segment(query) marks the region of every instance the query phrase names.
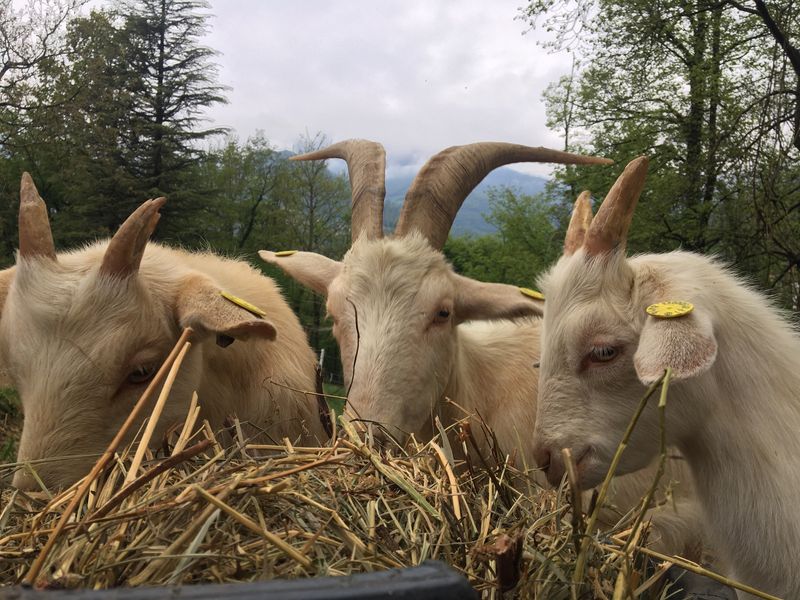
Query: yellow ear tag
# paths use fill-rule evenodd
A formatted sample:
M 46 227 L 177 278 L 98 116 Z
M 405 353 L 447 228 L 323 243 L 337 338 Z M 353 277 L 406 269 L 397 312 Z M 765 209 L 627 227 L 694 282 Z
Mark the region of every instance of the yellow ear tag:
M 543 301 L 545 300 L 544 295 L 537 291 L 529 288 L 519 287 L 519 291 L 523 294 L 534 299 Z
M 276 258 L 277 257 L 283 257 L 290 256 L 298 252 L 297 250 L 287 250 L 283 251 L 280 251 L 275 253 Z
M 226 299 L 236 305 L 246 310 L 257 317 L 263 318 L 267 316 L 266 312 L 252 304 L 249 303 L 244 300 L 224 291 L 220 291 L 220 294 Z
M 650 315 L 655 317 L 664 319 L 680 317 L 690 313 L 694 307 L 691 303 L 684 301 L 666 301 L 653 304 L 646 308 L 646 312 Z

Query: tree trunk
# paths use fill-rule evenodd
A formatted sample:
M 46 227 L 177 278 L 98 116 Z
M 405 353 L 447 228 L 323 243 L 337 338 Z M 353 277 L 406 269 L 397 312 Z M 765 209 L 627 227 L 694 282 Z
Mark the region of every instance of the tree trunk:
M 154 184 L 157 189 L 162 190 L 163 180 L 163 158 L 164 154 L 163 143 L 163 127 L 165 119 L 164 83 L 165 69 L 165 55 L 167 20 L 167 0 L 161 0 L 160 6 L 161 10 L 158 32 L 159 38 L 158 44 L 159 54 L 157 65 L 157 84 L 155 100 L 155 119 L 153 169 Z
M 707 47 L 707 13 L 699 10 L 691 21 L 692 31 L 692 42 L 691 51 L 687 58 L 689 93 L 689 108 L 684 130 L 686 147 L 685 160 L 685 177 L 683 195 L 684 206 L 695 216 L 696 229 L 687 232 L 687 239 L 690 250 L 700 250 L 704 245 L 704 232 L 702 223 L 699 218 L 702 210 L 701 158 L 703 154 L 703 135 L 706 93 L 706 72 L 705 55 Z
M 789 61 L 795 74 L 796 81 L 795 94 L 794 125 L 793 145 L 800 151 L 800 49 L 790 41 L 785 31 L 776 23 L 763 0 L 755 0 L 756 11 L 766 26 L 773 37 L 783 50 Z
M 720 105 L 721 51 L 721 30 L 722 8 L 718 6 L 713 9 L 711 25 L 711 49 L 708 98 L 707 149 L 705 168 L 705 181 L 702 205 L 700 212 L 700 232 L 707 232 L 711 215 L 718 176 L 717 154 L 718 144 L 717 114 Z M 706 252 L 711 249 L 705 246 L 698 249 Z

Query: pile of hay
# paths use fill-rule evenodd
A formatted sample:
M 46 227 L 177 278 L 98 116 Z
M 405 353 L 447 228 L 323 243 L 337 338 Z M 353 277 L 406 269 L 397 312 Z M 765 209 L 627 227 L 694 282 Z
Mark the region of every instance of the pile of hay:
M 642 547 L 648 525 L 637 515 L 628 515 L 612 532 L 598 533 L 594 524 L 597 511 L 587 506 L 588 519 L 570 505 L 570 498 L 581 494 L 541 489 L 529 473 L 518 471 L 499 455 L 480 457 L 468 426 L 461 426 L 459 440 L 473 451 L 467 465 L 457 465 L 445 431 L 437 440 L 389 454 L 375 449 L 344 422 L 329 447 L 299 448 L 286 441 L 282 445 L 256 446 L 247 443 L 235 421 L 226 433 L 234 443 L 221 445 L 208 425 L 200 422 L 196 396 L 181 431 L 164 440 L 156 456 L 150 452 L 152 427 L 148 424 L 130 447 L 114 450 L 141 407 L 171 369 L 148 423 L 154 423 L 187 347 L 172 365 L 176 350 L 155 377 L 110 447 L 85 479 L 64 491 L 31 494 L 0 488 L 0 585 L 28 583 L 51 588 L 107 588 L 117 586 L 238 582 L 266 579 L 341 575 L 415 565 L 427 559 L 440 559 L 464 574 L 485 597 L 496 598 L 508 593 L 524 598 L 666 598 L 670 591 L 661 584 L 667 567 L 678 559 L 659 556 Z M 0 465 L 0 482 L 7 480 L 17 464 Z
M 208 428 L 202 427 L 191 437 L 184 435 L 155 458 L 150 455 L 130 484 L 122 486 L 131 462 L 130 451 L 122 452 L 95 482 L 48 553 L 37 582 L 44 587 L 92 588 L 183 583 L 248 581 L 263 579 L 340 575 L 413 565 L 430 558 L 442 560 L 464 573 L 478 590 L 497 598 L 501 588 L 515 587 L 521 597 L 569 598 L 577 548 L 566 490 L 542 490 L 529 478 L 509 467 L 492 470 L 474 467 L 456 478 L 448 448 L 432 442 L 401 456 L 378 453 L 347 428 L 329 448 L 268 447 L 221 448 Z M 2 492 L 0 519 L 0 585 L 19 584 L 41 550 L 78 485 L 50 498 L 45 494 L 27 494 L 7 489 Z M 585 570 L 586 593 L 595 598 L 611 598 L 621 572 L 631 588 L 649 592 L 638 597 L 663 597 L 656 584 L 662 569 L 647 577 L 640 569 L 644 562 L 635 550 L 621 556 L 620 542 L 608 537 L 593 537 Z M 268 457 L 254 458 L 256 451 L 270 453 Z M 526 493 L 517 491 L 522 480 Z

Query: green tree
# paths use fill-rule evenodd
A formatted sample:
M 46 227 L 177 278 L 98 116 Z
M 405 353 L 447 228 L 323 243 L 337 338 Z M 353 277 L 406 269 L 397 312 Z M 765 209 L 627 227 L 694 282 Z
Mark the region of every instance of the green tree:
M 194 187 L 188 175 L 201 156 L 199 142 L 225 132 L 224 128 L 201 127 L 203 110 L 212 104 L 224 102 L 224 87 L 217 83 L 217 69 L 211 60 L 217 52 L 199 43 L 207 29 L 207 2 L 200 0 L 125 0 L 119 4 L 123 22 L 122 31 L 129 41 L 126 52 L 131 68 L 138 76 L 130 82 L 137 101 L 133 109 L 135 123 L 130 140 L 137 148 L 136 159 L 130 166 L 132 172 L 149 190 L 149 196 L 168 195 L 170 200 L 165 209 L 164 225 L 160 230 L 163 236 L 185 241 L 192 241 L 192 227 L 187 235 L 186 221 L 198 212 L 203 193 Z M 172 214 L 182 218 L 171 219 Z
M 316 252 L 335 259 L 340 259 L 350 245 L 350 187 L 345 175 L 334 175 L 328 170 L 327 161 L 300 161 L 291 163 L 285 185 L 281 191 L 282 204 L 289 215 L 285 227 L 297 249 Z M 305 315 L 310 342 L 313 348 L 331 347 L 329 354 L 334 355 L 328 326 L 323 327 L 324 304 L 321 297 L 311 291 L 294 289 L 293 300 L 296 307 Z M 301 137 L 296 147 L 297 153 L 308 153 L 330 144 L 324 134 L 318 133 L 312 137 L 307 134 Z
M 242 144 L 233 137 L 220 147 L 211 149 L 194 170 L 195 184 L 209 191 L 209 199 L 205 204 L 207 239 L 215 249 L 253 258 L 258 249 L 296 249 L 317 252 L 338 260 L 350 245 L 350 189 L 345 176 L 333 174 L 324 162 L 289 162 L 289 152 L 277 152 L 261 133 Z M 306 328 L 312 347 L 316 350 L 326 349 L 326 371 L 339 374 L 338 347 L 331 334 L 330 326 L 324 323 L 324 303 L 321 297 L 305 289 L 278 269 L 262 265 L 265 271 L 279 282 L 288 300 Z M 302 136 L 295 149 L 299 152 L 311 151 L 328 144 L 323 134 Z
M 334 175 L 329 171 L 327 161 L 297 161 L 291 163 L 287 184 L 283 191 L 284 204 L 293 216 L 287 224 L 292 236 L 301 249 L 339 258 L 349 246 L 350 226 L 350 190 L 348 180 L 344 174 Z M 301 137 L 295 148 L 297 153 L 302 154 L 314 151 L 329 145 L 329 140 L 321 132 L 312 137 L 307 134 Z
M 35 63 L 35 75 L 28 79 L 25 89 L 26 111 L 14 127 L 3 128 L 7 159 L 0 168 L 0 190 L 8 190 L 8 202 L 3 202 L 3 224 L 15 221 L 17 183 L 22 169 L 31 171 L 50 207 L 55 239 L 61 247 L 112 233 L 143 200 L 161 195 L 170 197 L 157 236 L 193 246 L 205 243 L 204 209 L 210 193 L 192 176 L 203 153 L 200 142 L 223 130 L 201 127 L 203 108 L 223 100 L 211 59 L 214 52 L 200 44 L 207 18 L 204 2 L 166 0 L 127 2 L 112 10 L 95 10 L 89 16 L 71 15 L 61 54 L 51 53 Z M 13 244 L 6 245 L 3 259 L 9 263 Z
M 265 239 L 270 241 L 270 246 L 291 244 L 292 240 L 288 237 L 285 225 L 290 216 L 282 201 L 290 170 L 285 154 L 274 149 L 262 132 L 242 143 L 230 137 L 225 144 L 206 153 L 197 167 L 196 177 L 202 187 L 209 191 L 210 197 L 204 204 L 206 240 L 217 250 L 229 252 L 250 254 L 263 247 Z
M 39 67 L 44 63 L 61 58 L 69 51 L 64 39 L 66 24 L 88 0 L 29 0 L 25 5 L 15 8 L 13 0 L 0 0 L 0 107 L 1 123 L 7 129 L 24 125 L 26 111 L 35 103 L 30 94 L 31 88 L 35 86 Z
M 43 104 L 55 103 L 61 107 L 56 113 L 45 108 L 36 109 L 24 138 L 15 136 L 51 209 L 54 233 L 58 245 L 73 245 L 93 235 L 110 235 L 148 195 L 129 166 L 136 160 L 136 149 L 131 142 L 131 132 L 136 128 L 133 113 L 136 100 L 131 82 L 139 78 L 126 59 L 126 37 L 116 25 L 112 13 L 95 11 L 88 16 L 74 19 L 69 25 L 67 40 L 71 51 L 69 60 L 47 63 L 41 70 L 41 82 L 35 93 L 46 100 Z
M 558 258 L 568 215 L 563 206 L 550 202 L 544 193 L 533 196 L 520 193 L 508 187 L 491 188 L 488 193 L 490 210 L 486 220 L 497 227 L 497 233 L 483 236 L 462 236 L 449 238 L 443 251 L 459 273 L 480 280 L 498 282 L 528 287 L 533 286 L 537 276 L 550 264 Z
M 788 84 L 792 76 L 784 71 L 782 78 L 782 86 L 773 92 L 783 97 L 794 106 L 787 111 L 787 117 L 792 120 L 794 129 L 793 144 L 800 151 L 800 39 L 800 20 L 798 16 L 798 9 L 795 2 L 773 3 L 769 8 L 764 0 L 753 0 L 752 6 L 746 1 L 728 0 L 727 4 L 744 13 L 757 16 L 774 39 L 778 48 L 783 51 L 784 59 L 784 67 L 790 67 L 790 71 L 794 76 L 794 86 L 793 90 Z
M 786 304 L 797 306 L 796 278 L 798 208 L 796 127 L 797 73 L 794 66 L 799 5 L 792 2 L 775 3 L 766 14 L 760 1 L 753 4 L 711 0 L 625 1 L 590 1 L 534 0 L 522 14 L 533 25 L 542 25 L 556 32 L 556 46 L 570 46 L 580 58 L 580 70 L 551 86 L 546 95 L 551 126 L 566 132 L 577 142 L 573 148 L 609 156 L 618 162 L 616 169 L 561 169 L 559 178 L 570 190 L 570 201 L 580 189 L 605 190 L 630 157 L 644 153 L 651 157 L 650 177 L 628 241 L 633 250 L 669 250 L 677 247 L 721 254 L 766 286 L 777 286 Z M 776 232 L 793 240 L 778 244 Z
M 2 152 L 0 165 L 0 267 L 13 263 L 13 253 L 17 243 L 17 230 L 16 221 L 20 175 L 23 170 L 31 167 L 27 143 L 19 144 L 33 137 L 31 130 L 41 112 L 57 113 L 61 108 L 60 102 L 37 93 L 42 83 L 42 69 L 47 65 L 65 60 L 71 50 L 65 36 L 68 22 L 88 0 L 29 0 L 24 5 L 8 0 L 0 0 L 0 148 Z

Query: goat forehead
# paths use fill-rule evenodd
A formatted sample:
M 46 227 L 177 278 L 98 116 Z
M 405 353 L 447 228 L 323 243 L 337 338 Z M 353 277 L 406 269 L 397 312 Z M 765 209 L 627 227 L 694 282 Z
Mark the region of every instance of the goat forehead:
M 111 314 L 131 311 L 145 302 L 146 294 L 137 280 L 123 281 L 96 277 L 92 272 L 62 270 L 58 273 L 50 271 L 41 271 L 19 282 L 14 291 L 16 295 L 15 309 L 21 317 L 34 320 L 57 317 L 61 321 L 81 318 L 87 313 L 94 314 L 94 322 L 105 314 Z
M 10 292 L 10 297 L 14 299 L 8 308 L 17 312 L 17 320 L 23 315 L 27 313 L 30 319 L 36 320 L 43 319 L 51 319 L 53 315 L 60 315 L 67 312 L 86 274 L 74 269 L 69 269 L 60 264 L 32 263 L 22 263 L 18 269 L 15 279 Z
M 581 352 L 588 345 L 604 339 L 610 343 L 625 342 L 635 337 L 634 324 L 631 314 L 632 287 L 633 281 L 628 271 L 615 264 L 597 260 L 587 260 L 582 252 L 570 257 L 564 257 L 538 281 L 546 297 L 542 341 L 544 354 L 563 355 L 576 348 Z
M 559 306 L 574 300 L 584 300 L 596 297 L 615 283 L 617 279 L 616 274 L 618 267 L 615 261 L 590 258 L 586 256 L 582 249 L 571 256 L 562 256 L 557 263 L 541 276 L 538 283 L 546 298 L 548 307 L 552 304 Z
M 588 304 L 603 299 L 620 306 L 627 305 L 632 297 L 634 280 L 632 272 L 623 255 L 602 256 L 598 258 L 587 258 L 582 249 L 571 256 L 564 256 L 548 271 L 539 278 L 538 284 L 546 298 L 545 313 L 556 314 L 569 311 L 575 304 Z
M 46 351 L 51 355 L 56 348 L 76 347 L 81 351 L 94 356 L 100 349 L 117 346 L 123 353 L 126 348 L 157 339 L 165 327 L 164 317 L 150 298 L 142 282 L 135 279 L 124 281 L 96 277 L 95 272 L 61 267 L 57 270 L 38 269 L 23 276 L 13 289 L 13 300 L 6 305 L 8 318 L 4 320 L 4 336 L 9 344 L 15 342 L 14 353 L 20 353 L 26 349 L 35 354 Z M 19 344 L 20 339 L 28 339 L 28 344 Z
M 345 291 L 352 298 L 367 298 L 379 293 L 386 301 L 398 302 L 410 300 L 417 295 L 424 282 L 430 286 L 444 278 L 451 270 L 443 256 L 429 246 L 426 240 L 417 234 L 400 238 L 388 238 L 377 240 L 358 239 L 344 259 L 343 283 L 338 289 Z

